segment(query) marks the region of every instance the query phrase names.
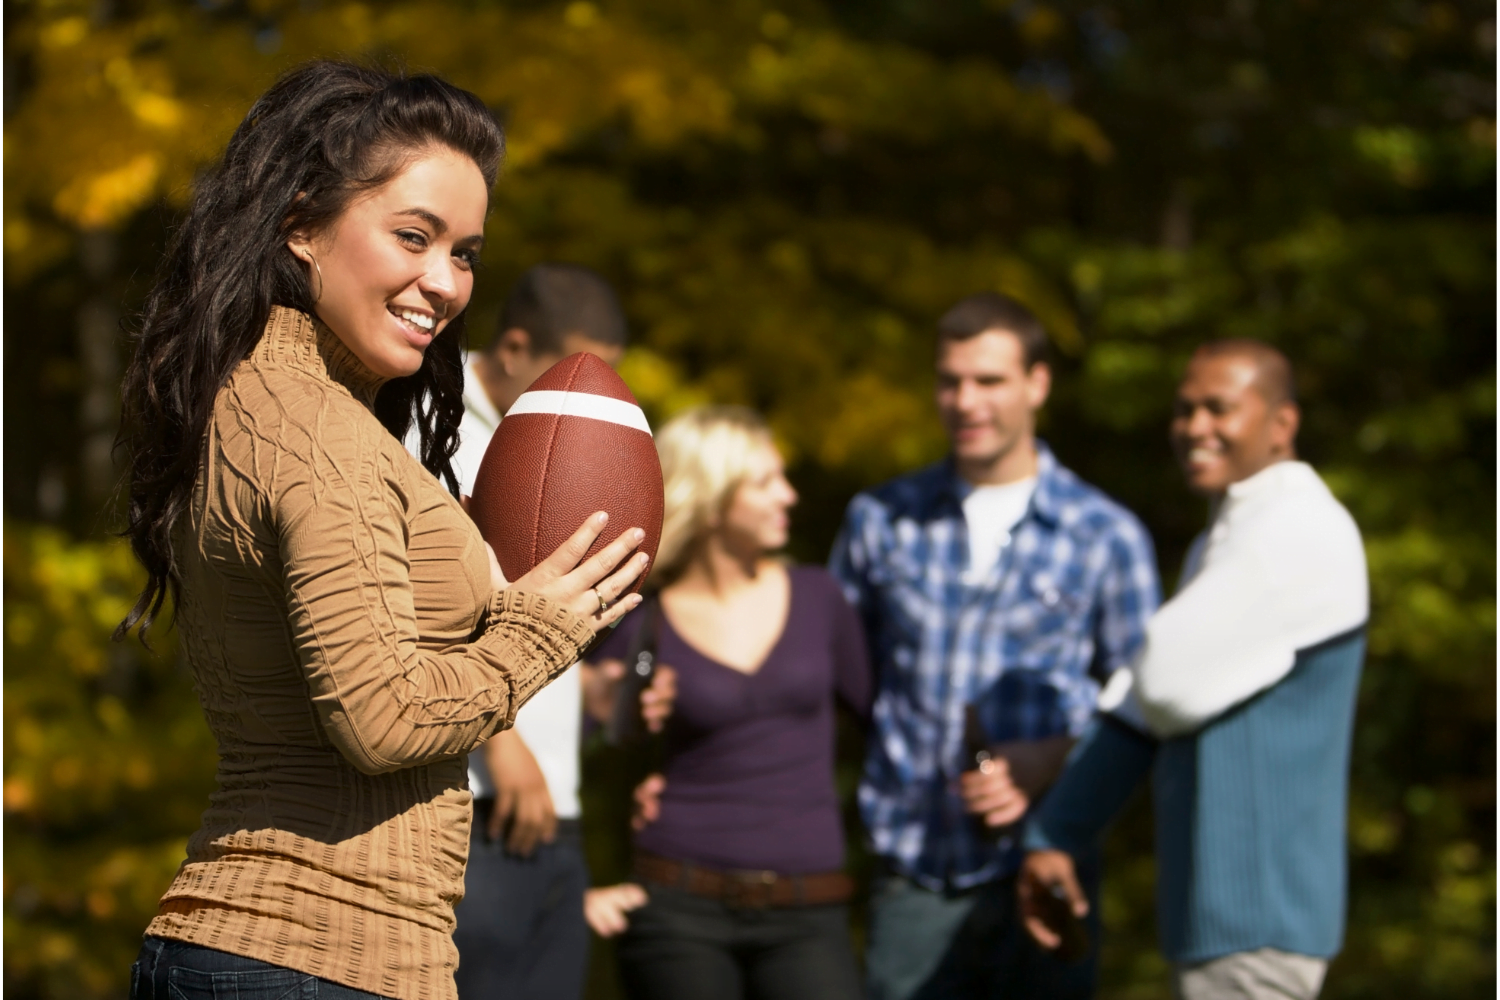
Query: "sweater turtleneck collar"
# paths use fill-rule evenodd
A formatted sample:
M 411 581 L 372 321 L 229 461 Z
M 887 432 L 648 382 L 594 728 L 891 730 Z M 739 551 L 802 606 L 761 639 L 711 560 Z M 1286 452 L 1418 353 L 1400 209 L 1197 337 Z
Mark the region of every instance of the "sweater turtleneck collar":
M 346 388 L 355 399 L 372 409 L 377 392 L 388 379 L 373 372 L 352 352 L 334 332 L 318 319 L 298 310 L 282 306 L 273 306 L 264 334 L 254 353 L 256 358 L 298 369 L 321 381 L 331 382 Z

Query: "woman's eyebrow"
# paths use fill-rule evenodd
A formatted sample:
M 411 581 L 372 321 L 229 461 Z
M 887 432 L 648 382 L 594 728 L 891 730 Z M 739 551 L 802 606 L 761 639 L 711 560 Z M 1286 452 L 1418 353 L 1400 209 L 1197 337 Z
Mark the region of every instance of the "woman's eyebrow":
M 394 214 L 417 217 L 428 223 L 434 230 L 437 235 L 442 235 L 447 232 L 448 227 L 446 222 L 439 216 L 429 210 L 418 207 L 398 211 Z M 459 242 L 471 244 L 482 247 L 485 239 L 481 233 L 459 239 Z
M 428 223 L 438 235 L 444 234 L 448 229 L 448 225 L 441 217 L 429 210 L 419 207 L 415 207 L 399 211 L 394 214 L 417 217 Z

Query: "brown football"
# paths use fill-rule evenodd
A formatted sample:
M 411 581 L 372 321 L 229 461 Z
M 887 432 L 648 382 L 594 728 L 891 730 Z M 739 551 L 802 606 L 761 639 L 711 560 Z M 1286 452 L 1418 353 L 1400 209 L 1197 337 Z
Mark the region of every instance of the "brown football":
M 664 506 L 662 472 L 650 428 L 643 413 L 624 381 L 605 362 L 588 352 L 568 356 L 542 374 L 508 410 L 491 440 L 476 477 L 470 510 L 484 538 L 494 548 L 506 578 L 515 581 L 551 554 L 596 511 L 608 511 L 609 523 L 588 551 L 591 556 L 632 526 L 646 531 L 639 549 L 654 560 L 661 533 Z M 638 590 L 645 577 L 643 573 L 630 590 Z

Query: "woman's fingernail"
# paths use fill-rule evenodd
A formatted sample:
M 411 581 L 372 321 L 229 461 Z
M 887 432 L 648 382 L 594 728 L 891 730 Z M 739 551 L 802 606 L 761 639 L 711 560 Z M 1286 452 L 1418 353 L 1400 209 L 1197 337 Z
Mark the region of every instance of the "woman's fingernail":
M 632 531 L 631 536 L 633 541 L 638 542 L 644 539 L 646 533 L 641 529 L 637 528 Z
M 607 522 L 609 517 L 608 513 L 600 511 L 596 516 L 596 519 L 601 525 Z

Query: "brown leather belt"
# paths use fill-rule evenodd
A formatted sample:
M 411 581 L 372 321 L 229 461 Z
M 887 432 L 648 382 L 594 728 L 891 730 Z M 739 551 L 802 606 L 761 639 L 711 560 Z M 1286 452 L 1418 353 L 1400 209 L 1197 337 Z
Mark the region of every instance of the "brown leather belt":
M 690 862 L 678 861 L 638 851 L 634 858 L 634 873 L 642 881 L 678 888 L 693 894 L 723 901 L 729 907 L 739 909 L 757 909 L 822 905 L 845 902 L 853 895 L 853 880 L 843 872 L 786 875 L 767 870 L 725 870 L 706 867 Z

